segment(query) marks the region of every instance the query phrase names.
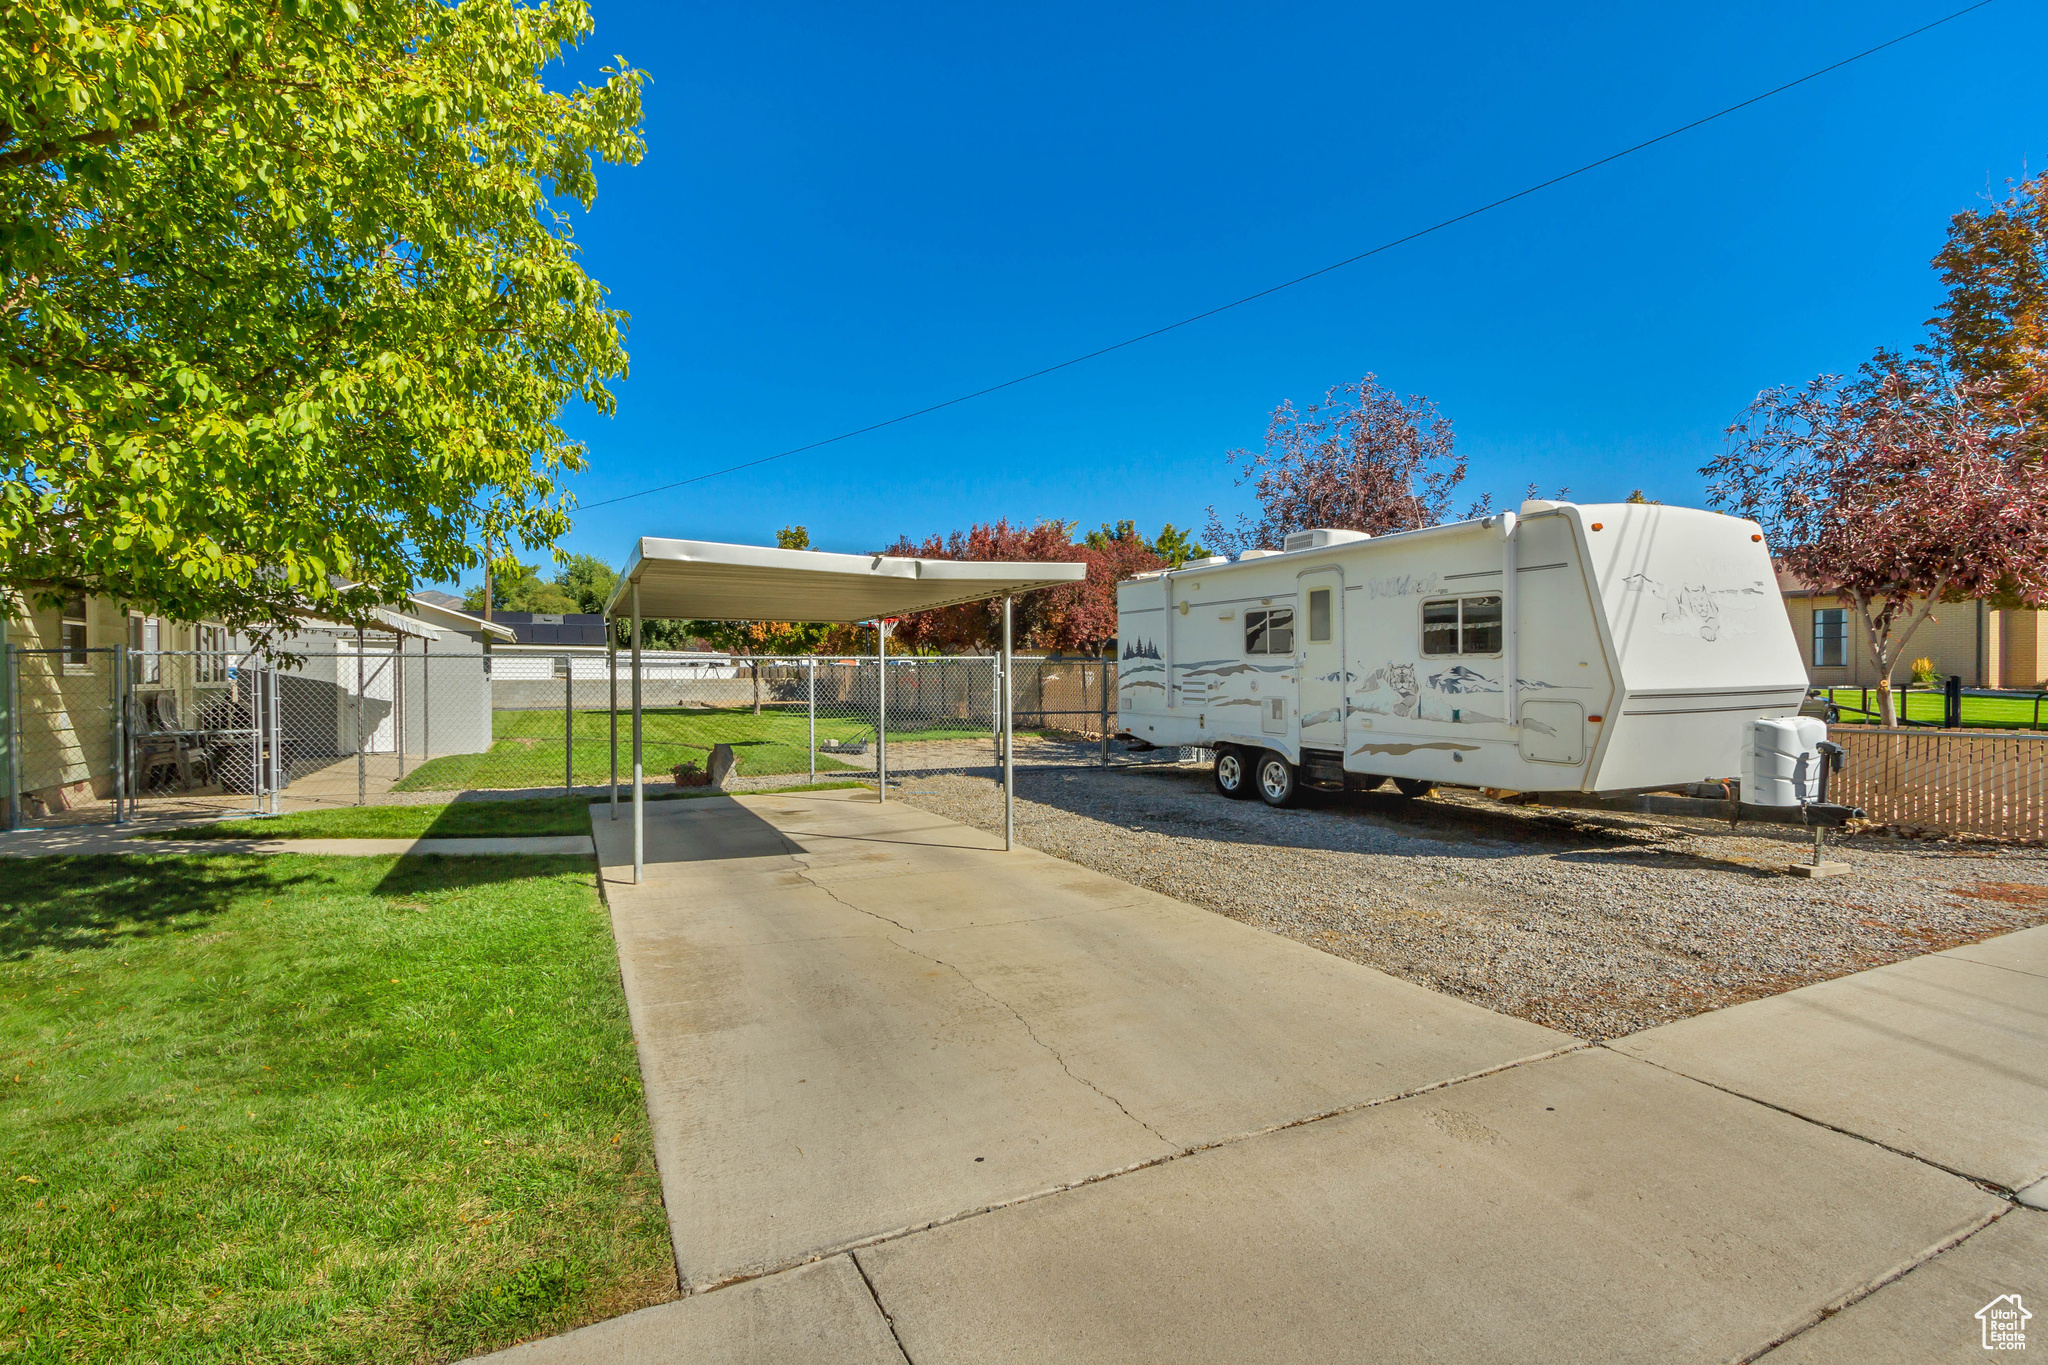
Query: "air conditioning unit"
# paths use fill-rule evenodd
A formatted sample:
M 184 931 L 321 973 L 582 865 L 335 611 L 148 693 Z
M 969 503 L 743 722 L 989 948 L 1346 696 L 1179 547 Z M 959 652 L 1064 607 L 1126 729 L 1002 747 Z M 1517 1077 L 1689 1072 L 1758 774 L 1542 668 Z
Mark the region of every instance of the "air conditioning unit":
M 1291 552 L 1318 548 L 1370 539 L 1369 533 L 1355 530 L 1320 528 L 1289 533 L 1283 539 L 1283 552 Z

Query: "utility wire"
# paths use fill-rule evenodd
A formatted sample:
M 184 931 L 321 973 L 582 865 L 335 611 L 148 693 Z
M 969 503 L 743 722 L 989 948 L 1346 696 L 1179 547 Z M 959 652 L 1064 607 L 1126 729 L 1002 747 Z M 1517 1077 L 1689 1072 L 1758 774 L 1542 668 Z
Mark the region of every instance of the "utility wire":
M 1006 389 L 1129 347 L 1315 279 L 1504 206 L 1681 135 L 1876 54 L 1989 5 L 1995 0 L 1978 1 L 1922 26 L 1720 110 L 1506 196 L 1458 214 L 1307 273 L 1209 309 L 1072 358 L 925 407 L 774 454 L 647 489 L 579 505 L 587 509 L 618 503 L 730 474 L 880 430 Z

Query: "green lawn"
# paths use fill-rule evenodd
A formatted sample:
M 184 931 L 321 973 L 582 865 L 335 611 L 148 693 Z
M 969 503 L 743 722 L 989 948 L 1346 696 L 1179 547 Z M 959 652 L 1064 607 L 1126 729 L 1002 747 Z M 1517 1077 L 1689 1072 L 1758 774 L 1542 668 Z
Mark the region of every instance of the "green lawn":
M 589 834 L 591 797 L 577 795 L 560 797 L 456 802 L 421 805 L 351 807 L 290 813 L 273 818 L 239 819 L 153 831 L 138 837 L 163 841 L 319 838 L 415 838 L 500 837 Z M 749 795 L 846 789 L 865 784 L 841 781 L 768 788 L 744 793 Z M 647 793 L 650 800 L 690 799 L 724 794 L 707 789 L 669 789 Z
M 672 1297 L 674 1274 L 634 1049 L 605 912 L 586 859 L 369 858 L 115 856 L 0 860 L 0 1359 L 25 1361 L 352 1362 L 451 1360 Z
M 1966 728 L 2029 729 L 2034 727 L 2035 704 L 2032 698 L 2000 697 L 1977 697 L 1965 695 L 1962 699 L 1962 721 Z M 1945 700 L 1939 691 L 1926 692 L 1916 689 L 1901 696 L 1905 718 L 1939 724 L 1945 719 Z M 1832 696 L 1837 705 L 1863 706 L 1864 691 L 1852 688 L 1832 688 Z M 1843 710 L 1841 724 L 1877 723 L 1853 710 Z M 1877 693 L 1874 688 L 1867 691 L 1868 704 L 1872 712 L 1878 711 Z M 2048 729 L 2048 701 L 2041 705 L 2041 722 Z
M 811 770 L 807 713 L 770 708 L 755 716 L 750 707 L 728 708 L 664 708 L 643 710 L 643 763 L 646 776 L 666 780 L 674 766 L 686 760 L 703 765 L 716 743 L 732 744 L 742 776 L 806 773 Z M 444 756 L 423 762 L 394 787 L 402 792 L 562 786 L 565 764 L 562 711 L 494 711 L 492 748 L 485 754 Z M 608 782 L 610 775 L 610 713 L 606 709 L 575 712 L 575 778 L 578 786 Z M 873 726 L 863 720 L 819 715 L 816 740 L 873 741 Z M 929 726 L 890 733 L 891 743 L 954 739 L 991 739 L 987 728 Z M 620 713 L 619 740 L 622 774 L 630 763 L 630 717 Z M 815 769 L 822 773 L 854 770 L 858 766 L 818 753 Z

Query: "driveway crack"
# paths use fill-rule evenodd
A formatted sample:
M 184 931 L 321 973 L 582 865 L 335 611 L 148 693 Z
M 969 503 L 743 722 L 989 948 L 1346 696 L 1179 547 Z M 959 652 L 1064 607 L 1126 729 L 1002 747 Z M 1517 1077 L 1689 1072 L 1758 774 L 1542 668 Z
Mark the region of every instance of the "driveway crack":
M 1152 1125 L 1133 1113 L 1117 1098 L 1102 1089 L 1086 1077 L 1074 1072 L 1062 1054 L 1039 1036 L 1030 1022 L 1014 1005 L 987 990 L 956 965 L 916 950 L 908 945 L 897 942 L 904 950 L 951 971 L 978 994 L 1012 1014 L 1034 1044 L 1041 1048 L 1059 1064 L 1063 1072 L 1115 1106 L 1122 1113 L 1161 1141 L 1178 1150 L 1179 1146 Z
M 796 874 L 801 881 L 822 891 L 839 904 L 887 923 L 905 932 L 916 932 L 909 927 L 894 919 L 847 900 L 830 887 L 816 880 L 811 874 L 809 866 L 801 861 L 798 855 L 791 855 L 793 861 L 797 862 L 798 870 Z

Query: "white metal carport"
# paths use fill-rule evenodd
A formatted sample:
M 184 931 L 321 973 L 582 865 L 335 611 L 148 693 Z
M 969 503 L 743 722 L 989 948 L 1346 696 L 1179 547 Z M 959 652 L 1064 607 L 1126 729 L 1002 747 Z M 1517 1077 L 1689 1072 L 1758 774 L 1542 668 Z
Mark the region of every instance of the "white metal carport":
M 886 661 L 886 620 L 903 614 L 997 598 L 1003 601 L 1000 720 L 1002 736 L 1006 849 L 1014 846 L 1014 766 L 1012 754 L 1012 603 L 1019 593 L 1084 580 L 1085 564 L 951 561 L 833 553 L 642 537 L 604 607 L 608 623 L 624 609 L 630 616 L 633 861 L 635 883 L 642 881 L 644 860 L 644 778 L 642 758 L 641 620 L 647 616 L 675 619 L 772 621 L 845 624 L 872 620 L 878 622 L 878 654 Z M 878 673 L 878 727 L 886 728 L 886 662 Z M 886 800 L 887 769 L 878 733 L 877 776 L 882 799 Z M 614 752 L 617 705 L 614 685 Z M 616 819 L 617 784 L 611 796 Z

